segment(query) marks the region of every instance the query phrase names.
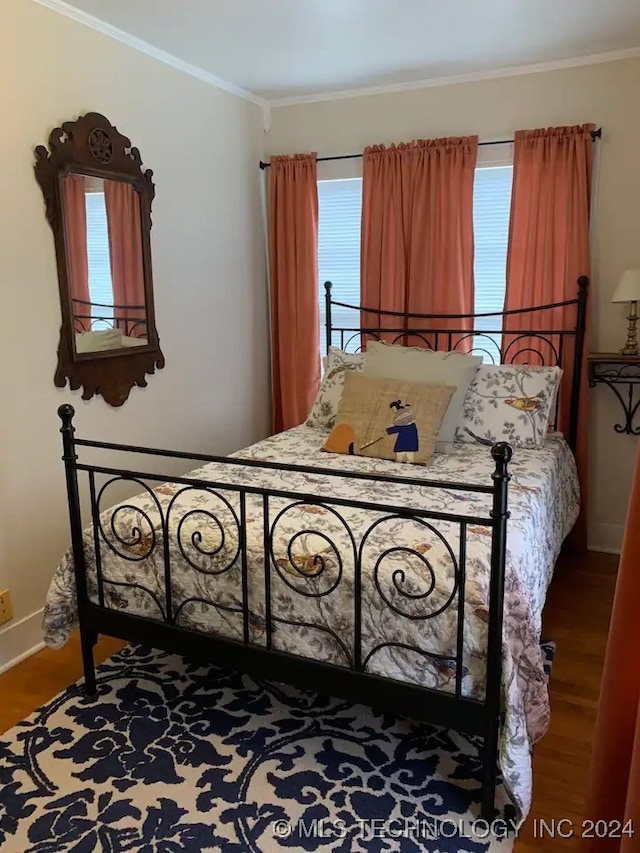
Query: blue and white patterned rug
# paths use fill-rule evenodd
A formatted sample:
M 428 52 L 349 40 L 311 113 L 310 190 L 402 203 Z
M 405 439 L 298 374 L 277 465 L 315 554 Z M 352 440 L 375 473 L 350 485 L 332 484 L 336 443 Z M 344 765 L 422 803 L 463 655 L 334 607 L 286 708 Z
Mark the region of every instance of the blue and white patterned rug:
M 512 811 L 501 788 L 498 797 L 502 807 L 493 834 L 478 820 L 478 741 L 452 731 L 402 721 L 362 706 L 253 679 L 237 672 L 187 662 L 178 656 L 130 646 L 98 668 L 99 694 L 95 701 L 84 698 L 81 684 L 73 685 L 0 739 L 0 852 L 5 853 L 163 853 L 274 853 L 278 851 L 349 851 L 417 853 L 423 851 L 478 853 L 512 850 Z M 550 665 L 555 648 L 547 643 L 545 650 Z

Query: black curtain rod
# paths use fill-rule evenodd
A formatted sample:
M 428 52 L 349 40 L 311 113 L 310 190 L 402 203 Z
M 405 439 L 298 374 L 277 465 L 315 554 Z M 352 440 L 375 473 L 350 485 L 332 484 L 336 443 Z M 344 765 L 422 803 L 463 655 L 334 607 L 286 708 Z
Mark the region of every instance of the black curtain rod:
M 318 157 L 316 162 L 336 161 L 343 160 L 358 159 L 363 157 L 363 153 L 359 154 L 342 155 L 327 157 Z M 507 139 L 503 140 L 479 142 L 477 146 L 489 146 L 515 143 L 515 139 Z M 593 140 L 601 138 L 602 132 L 602 128 L 598 128 L 590 133 Z M 268 168 L 271 164 L 259 160 L 259 166 L 261 170 Z

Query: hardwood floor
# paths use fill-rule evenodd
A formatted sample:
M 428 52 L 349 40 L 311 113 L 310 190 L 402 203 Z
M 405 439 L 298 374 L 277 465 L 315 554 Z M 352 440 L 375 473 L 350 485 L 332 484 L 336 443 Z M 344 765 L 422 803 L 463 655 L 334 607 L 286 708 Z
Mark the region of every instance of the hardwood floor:
M 545 611 L 544 636 L 557 642 L 557 651 L 551 681 L 551 699 L 552 709 L 550 730 L 536 747 L 534 757 L 534 797 L 532 810 L 515 846 L 515 853 L 544 853 L 558 850 L 567 853 L 578 849 L 579 838 L 540 837 L 540 819 L 547 822 L 569 820 L 577 827 L 581 819 L 590 749 L 617 567 L 617 557 L 590 553 L 579 558 L 562 558 L 556 570 Z M 75 637 L 61 651 L 43 650 L 0 677 L 0 733 L 5 731 L 81 676 L 80 649 Z M 102 638 L 96 649 L 96 662 L 103 660 L 122 646 L 118 641 Z
M 558 851 L 571 853 L 579 848 L 579 828 L 582 814 L 602 668 L 614 591 L 618 557 L 590 552 L 578 558 L 563 558 L 559 563 L 550 589 L 544 616 L 543 636 L 558 643 L 551 679 L 551 725 L 545 737 L 536 745 L 534 753 L 534 785 L 533 806 L 515 847 L 515 853 Z M 574 838 L 540 837 L 540 819 L 549 823 L 562 820 L 571 821 L 576 829 Z M 561 828 L 570 828 L 566 822 Z
M 0 676 L 0 735 L 6 731 L 81 677 L 82 673 L 81 654 L 78 635 L 74 635 L 61 650 L 44 649 Z M 100 638 L 95 650 L 96 663 L 101 662 L 121 648 L 124 643 L 110 638 Z

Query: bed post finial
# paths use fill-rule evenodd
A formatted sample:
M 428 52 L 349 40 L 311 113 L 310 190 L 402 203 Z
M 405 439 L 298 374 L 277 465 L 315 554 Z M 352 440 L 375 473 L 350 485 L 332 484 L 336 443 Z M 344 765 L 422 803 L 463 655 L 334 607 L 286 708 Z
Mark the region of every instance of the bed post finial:
M 75 414 L 75 410 L 73 406 L 69 404 L 63 404 L 58 408 L 57 412 L 62 424 L 60 431 L 62 435 L 63 450 L 63 454 L 62 458 L 65 463 L 76 461 L 77 457 L 74 438 L 75 430 L 73 423 L 73 418 Z
M 491 455 L 497 465 L 492 479 L 502 478 L 506 477 L 510 480 L 510 476 L 507 471 L 507 467 L 513 456 L 513 449 L 511 445 L 506 442 L 499 442 L 492 445 L 491 450 Z
M 75 410 L 73 406 L 67 403 L 68 404 L 63 404 L 58 408 L 57 413 L 62 423 L 61 432 L 68 430 L 74 430 L 73 423 L 73 418 L 75 414 Z

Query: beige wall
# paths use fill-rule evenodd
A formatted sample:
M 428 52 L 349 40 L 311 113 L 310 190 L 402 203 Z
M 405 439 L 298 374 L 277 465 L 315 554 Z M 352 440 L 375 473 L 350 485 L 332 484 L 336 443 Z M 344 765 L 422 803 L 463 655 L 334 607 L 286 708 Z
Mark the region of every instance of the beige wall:
M 51 575 L 69 540 L 56 407 L 68 400 L 77 408 L 77 430 L 89 437 L 222 454 L 250 443 L 268 432 L 267 330 L 263 239 L 257 164 L 263 142 L 261 110 L 27 0 L 2 0 L 0 7 L 0 103 L 2 107 L 0 190 L 0 523 L 0 589 L 11 588 L 16 618 L 0 635 L 0 667 L 40 641 L 39 613 Z M 157 325 L 167 367 L 150 377 L 147 389 L 135 388 L 122 409 L 109 408 L 99 397 L 82 403 L 79 393 L 53 387 L 60 316 L 52 234 L 45 219 L 42 195 L 33 175 L 33 150 L 61 122 L 91 110 L 102 112 L 138 145 L 146 165 L 153 169 L 157 192 L 153 208 L 152 248 Z
M 640 111 L 637 107 L 640 90 L 640 59 L 567 70 L 406 92 L 279 107 L 272 111 L 272 128 L 267 140 L 268 153 L 318 152 L 319 157 L 360 152 L 367 144 L 406 141 L 419 137 L 477 134 L 484 140 L 510 138 L 516 129 L 593 121 L 603 127 L 593 235 L 593 325 L 592 350 L 612 351 L 624 343 L 625 309 L 608 301 L 623 269 L 640 265 Z M 590 542 L 593 547 L 616 549 L 620 544 L 634 458 L 639 439 L 613 432 L 620 413 L 610 390 L 602 387 L 590 391 L 591 469 Z

